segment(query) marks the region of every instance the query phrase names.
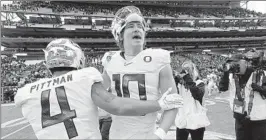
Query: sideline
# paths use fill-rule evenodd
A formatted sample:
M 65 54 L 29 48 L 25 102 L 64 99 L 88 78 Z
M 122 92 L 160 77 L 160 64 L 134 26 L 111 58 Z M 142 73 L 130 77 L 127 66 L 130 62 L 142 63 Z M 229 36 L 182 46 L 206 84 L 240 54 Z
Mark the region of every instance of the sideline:
M 29 126 L 31 125 L 29 124 L 19 129 L 8 134 L 0 138 L 3 139 L 4 139 L 22 130 L 28 127 Z
M 1 107 L 11 106 L 15 106 L 15 103 L 9 103 L 5 104 L 1 104 Z
M 28 123 L 28 122 L 24 117 L 20 117 L 22 118 L 15 119 L 5 122 L 1 124 L 1 129 L 6 128 L 17 126 L 19 125 Z

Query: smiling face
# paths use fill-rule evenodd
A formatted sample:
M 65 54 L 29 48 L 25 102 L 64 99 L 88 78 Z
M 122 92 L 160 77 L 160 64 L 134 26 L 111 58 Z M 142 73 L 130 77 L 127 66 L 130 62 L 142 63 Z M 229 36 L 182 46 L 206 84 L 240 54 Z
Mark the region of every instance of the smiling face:
M 142 23 L 138 21 L 133 21 L 128 23 L 127 23 L 124 30 L 123 36 L 124 46 L 123 44 L 124 48 L 124 49 L 128 49 L 126 48 L 129 47 L 140 48 L 142 51 L 144 44 L 145 38 L 145 34 L 144 27 Z

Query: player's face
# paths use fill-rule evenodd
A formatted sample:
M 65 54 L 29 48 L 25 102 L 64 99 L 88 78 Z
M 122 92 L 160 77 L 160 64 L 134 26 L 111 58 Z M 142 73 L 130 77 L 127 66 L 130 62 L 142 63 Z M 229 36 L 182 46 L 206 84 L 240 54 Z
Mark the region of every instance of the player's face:
M 142 23 L 138 21 L 134 21 L 127 23 L 127 25 L 125 27 L 123 38 L 124 38 L 124 45 L 130 44 L 130 46 L 137 47 L 143 47 L 145 38 L 145 34 L 144 27 Z

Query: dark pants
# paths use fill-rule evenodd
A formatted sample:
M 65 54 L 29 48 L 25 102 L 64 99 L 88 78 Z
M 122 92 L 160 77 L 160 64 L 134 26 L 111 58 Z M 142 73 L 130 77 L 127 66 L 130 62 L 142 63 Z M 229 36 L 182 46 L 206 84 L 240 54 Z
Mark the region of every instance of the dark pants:
M 111 117 L 107 118 L 104 118 L 99 120 L 100 131 L 102 136 L 102 140 L 109 140 L 109 132 L 111 125 L 112 121 Z
M 187 140 L 190 133 L 192 140 L 203 140 L 205 128 L 200 128 L 195 130 L 185 129 L 181 129 L 177 128 L 176 131 L 176 140 Z
M 266 120 L 259 121 L 255 121 L 245 120 L 235 119 L 235 126 L 236 136 L 236 140 L 266 140 Z

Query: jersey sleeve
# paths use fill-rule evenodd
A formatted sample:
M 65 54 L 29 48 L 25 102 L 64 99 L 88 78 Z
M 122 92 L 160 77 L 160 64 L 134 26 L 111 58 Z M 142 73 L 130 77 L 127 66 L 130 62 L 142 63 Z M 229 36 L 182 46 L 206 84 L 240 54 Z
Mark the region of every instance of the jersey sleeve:
M 101 61 L 104 68 L 107 67 L 108 64 L 112 58 L 112 56 L 117 52 L 112 51 L 114 52 L 110 51 L 108 52 L 106 52 L 102 58 Z
M 157 49 L 153 50 L 152 54 L 154 55 L 155 63 L 156 64 L 158 69 L 160 70 L 166 66 L 166 65 L 170 64 L 171 60 L 170 56 L 170 52 L 166 50 L 160 49 Z

